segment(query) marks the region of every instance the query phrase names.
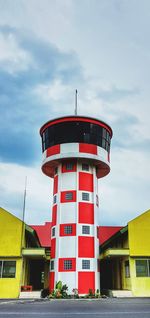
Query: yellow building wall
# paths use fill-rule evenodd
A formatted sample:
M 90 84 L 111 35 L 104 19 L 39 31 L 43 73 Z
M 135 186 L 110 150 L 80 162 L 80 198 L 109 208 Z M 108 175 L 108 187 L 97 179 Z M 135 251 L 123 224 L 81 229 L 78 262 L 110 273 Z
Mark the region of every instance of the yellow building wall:
M 150 210 L 147 211 L 138 217 L 128 223 L 128 230 L 129 242 L 130 256 L 142 256 L 140 257 L 150 256 Z
M 20 257 L 19 259 L 13 258 L 0 258 L 0 260 L 4 260 L 15 261 L 16 259 L 16 277 L 14 278 L 0 278 L 0 298 L 18 298 L 20 293 L 20 282 L 21 276 L 22 264 L 22 260 Z
M 130 271 L 131 279 L 132 291 L 134 296 L 145 296 L 149 297 L 150 295 L 150 277 L 136 277 L 136 267 L 135 260 L 138 259 L 142 259 L 143 257 L 146 259 L 150 258 L 150 210 L 147 211 L 128 223 L 129 246 L 130 254 Z
M 132 288 L 133 296 L 146 297 L 150 297 L 150 277 L 136 277 L 136 271 L 135 260 L 134 258 L 130 258 L 130 270 L 132 282 Z
M 21 243 L 22 225 L 22 221 L 17 218 L 5 210 L 1 208 L 0 209 L 0 256 L 11 257 L 9 256 L 17 257 L 21 255 Z
M 22 225 L 22 221 L 17 218 L 4 209 L 0 208 L 0 260 L 16 260 L 16 277 L 14 278 L 0 278 L 0 298 L 18 298 L 19 296 L 21 280 L 22 265 L 21 250 L 21 245 Z

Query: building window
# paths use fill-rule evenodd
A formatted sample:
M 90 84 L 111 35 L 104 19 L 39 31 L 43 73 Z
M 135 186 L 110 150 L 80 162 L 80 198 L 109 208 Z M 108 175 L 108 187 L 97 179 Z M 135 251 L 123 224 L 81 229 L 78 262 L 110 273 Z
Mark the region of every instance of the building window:
M 56 227 L 52 228 L 52 237 L 56 236 L 55 235 L 55 228 Z
M 82 260 L 82 269 L 90 269 L 90 260 Z
M 65 194 L 65 198 L 67 201 L 72 200 L 73 200 L 73 193 L 72 192 L 68 192 Z
M 72 260 L 64 260 L 64 270 L 68 270 L 72 269 Z
M 96 197 L 96 206 L 99 207 L 99 198 L 97 194 Z
M 68 171 L 69 170 L 73 170 L 73 163 L 69 162 L 67 163 L 66 164 L 66 170 Z
M 125 277 L 128 278 L 130 277 L 130 273 L 129 264 L 129 260 L 125 261 Z
M 64 234 L 72 234 L 72 225 L 66 225 L 68 226 L 64 226 Z
M 54 194 L 53 200 L 53 204 L 56 204 L 57 200 L 57 196 L 55 195 Z
M 16 270 L 16 261 L 0 261 L 0 278 L 15 278 Z
M 54 260 L 51 260 L 50 264 L 51 262 L 51 270 L 54 270 Z
M 90 226 L 87 226 L 83 225 L 82 228 L 82 234 L 90 234 Z
M 136 260 L 136 276 L 139 277 L 150 277 L 150 260 L 145 259 L 143 260 Z
M 85 163 L 83 163 L 82 166 L 82 170 L 85 171 L 89 171 L 89 165 Z
M 82 195 L 82 200 L 87 201 L 89 201 L 89 193 L 87 193 L 83 192 Z

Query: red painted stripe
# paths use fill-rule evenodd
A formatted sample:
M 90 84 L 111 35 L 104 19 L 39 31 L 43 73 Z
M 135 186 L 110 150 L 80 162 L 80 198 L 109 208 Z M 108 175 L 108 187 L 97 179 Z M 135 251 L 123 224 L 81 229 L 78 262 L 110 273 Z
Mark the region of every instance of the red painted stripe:
M 95 294 L 95 272 L 78 272 L 78 293 L 81 294 L 87 294 L 89 293 L 89 289 L 91 289 Z
M 56 248 L 56 238 L 52 238 L 51 241 L 51 258 L 55 258 Z
M 55 272 L 50 272 L 49 281 L 49 289 L 51 293 L 53 291 L 55 287 L 54 282 L 55 284 Z
M 110 134 L 112 138 L 112 130 L 110 126 L 109 126 L 105 123 L 99 120 L 94 119 L 86 117 L 62 117 L 64 118 L 59 118 L 55 120 L 50 121 L 43 125 L 40 130 L 40 134 L 41 136 L 43 132 L 46 128 L 59 123 L 66 122 L 74 121 L 75 123 L 76 121 L 83 122 L 87 122 L 99 125 L 99 126 L 105 128 Z
M 57 205 L 54 205 L 52 209 L 52 226 L 55 226 L 57 222 Z
M 54 183 L 53 190 L 53 194 L 56 194 L 58 191 L 58 175 L 54 176 Z
M 59 258 L 58 261 L 58 271 L 61 272 L 69 272 L 76 271 L 76 258 Z M 64 260 L 72 260 L 72 269 L 65 270 L 64 267 Z
M 93 192 L 93 174 L 88 173 L 84 172 L 79 172 L 79 190 L 84 190 L 86 191 Z
M 96 145 L 81 143 L 79 143 L 79 152 L 85 153 L 89 153 L 92 154 L 97 155 L 97 146 Z
M 78 239 L 78 257 L 94 258 L 95 257 L 94 246 L 94 237 L 79 236 Z
M 93 203 L 89 203 L 79 202 L 79 223 L 88 224 L 94 224 L 94 205 Z
M 52 156 L 53 155 L 61 153 L 60 152 L 60 145 L 55 145 L 53 146 L 48 148 L 46 152 L 46 157 Z
M 60 236 L 76 236 L 76 224 L 72 223 L 69 223 L 65 224 L 60 224 Z M 70 234 L 66 234 L 65 231 L 65 226 L 72 226 L 72 233 Z

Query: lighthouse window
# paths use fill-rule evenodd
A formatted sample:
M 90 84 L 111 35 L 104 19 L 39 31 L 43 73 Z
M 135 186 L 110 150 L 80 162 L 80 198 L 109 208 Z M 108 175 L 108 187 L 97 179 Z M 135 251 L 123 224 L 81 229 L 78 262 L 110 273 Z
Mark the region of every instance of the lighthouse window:
M 68 270 L 72 269 L 72 260 L 64 260 L 64 270 Z
M 106 130 L 107 129 L 103 128 L 103 138 L 107 139 L 106 138 Z
M 51 263 L 51 270 L 54 270 L 54 260 L 52 260 Z
M 64 233 L 67 234 L 72 234 L 72 226 L 70 225 L 68 226 L 64 226 Z
M 73 193 L 71 192 L 67 192 L 65 195 L 65 199 L 68 201 L 73 199 Z
M 82 260 L 82 269 L 90 269 L 90 260 L 84 260 L 86 259 Z
M 74 122 L 73 121 L 69 122 L 63 122 L 56 124 L 50 126 L 45 129 L 42 134 L 42 145 L 43 151 L 48 148 L 55 145 L 67 143 L 85 143 L 97 145 L 106 149 L 106 144 L 102 144 L 102 139 L 107 140 L 110 145 L 111 137 L 111 133 L 105 128 L 97 124 L 93 124 L 89 122 L 82 122 L 78 121 Z
M 89 165 L 85 163 L 83 164 L 82 165 L 82 170 L 85 171 L 89 171 Z
M 82 200 L 87 201 L 89 201 L 89 193 L 87 193 L 83 192 L 82 195 Z
M 52 237 L 56 236 L 55 235 L 55 228 L 56 227 L 52 228 Z
M 55 194 L 53 198 L 53 203 L 55 204 L 57 201 L 57 196 Z
M 90 226 L 82 226 L 82 234 L 90 234 Z
M 66 166 L 66 170 L 73 170 L 73 163 L 67 163 Z

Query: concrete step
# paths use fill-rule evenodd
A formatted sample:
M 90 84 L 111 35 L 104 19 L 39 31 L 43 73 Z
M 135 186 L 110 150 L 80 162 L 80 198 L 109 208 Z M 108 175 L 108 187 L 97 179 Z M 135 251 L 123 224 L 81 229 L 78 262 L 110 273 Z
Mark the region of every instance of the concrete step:
M 24 292 L 20 292 L 19 300 L 20 299 L 40 299 L 41 297 L 40 298 L 41 292 L 42 291 L 22 291 Z
M 117 298 L 122 297 L 133 297 L 132 291 L 128 290 L 111 290 L 111 293 L 112 297 L 119 297 Z

